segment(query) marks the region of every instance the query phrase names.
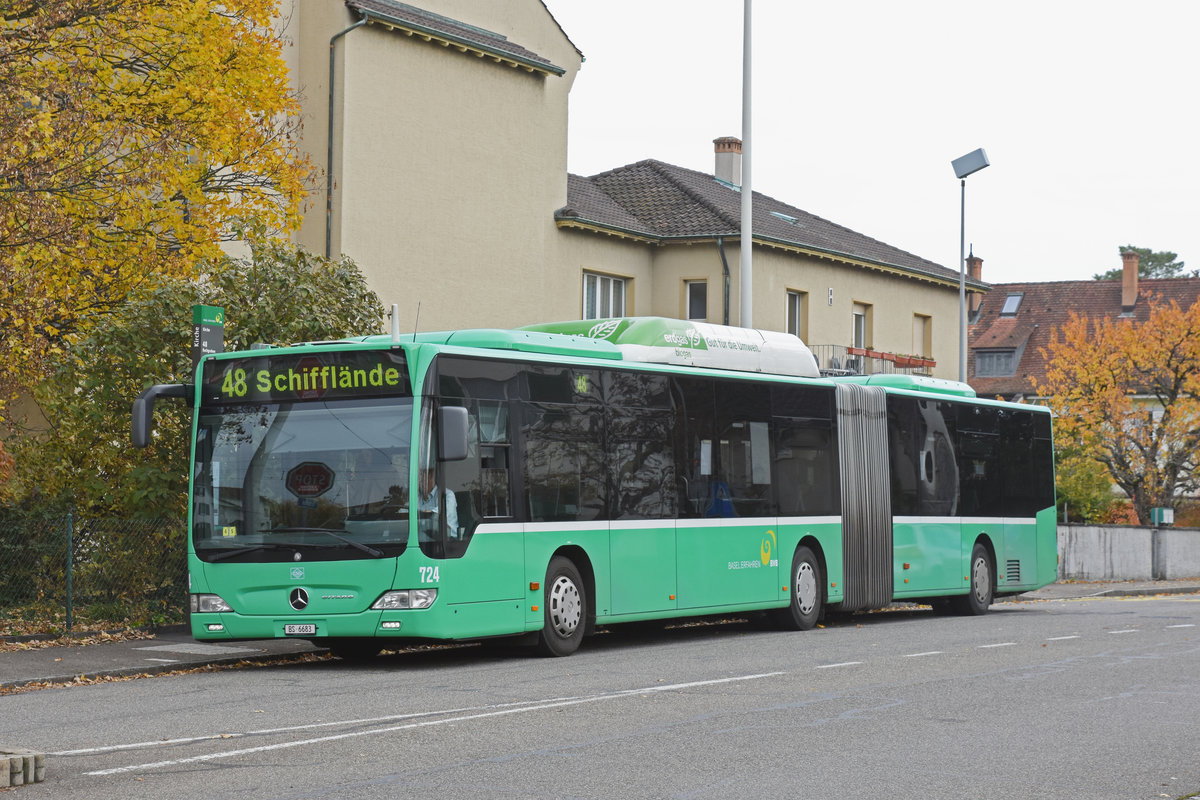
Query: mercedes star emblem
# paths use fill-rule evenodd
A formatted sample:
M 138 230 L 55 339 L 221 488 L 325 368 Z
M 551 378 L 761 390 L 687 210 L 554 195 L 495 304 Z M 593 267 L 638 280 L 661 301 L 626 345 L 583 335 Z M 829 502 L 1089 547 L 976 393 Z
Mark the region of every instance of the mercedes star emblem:
M 309 602 L 309 596 L 305 589 L 297 587 L 290 592 L 289 599 L 290 605 L 297 611 L 305 609 Z

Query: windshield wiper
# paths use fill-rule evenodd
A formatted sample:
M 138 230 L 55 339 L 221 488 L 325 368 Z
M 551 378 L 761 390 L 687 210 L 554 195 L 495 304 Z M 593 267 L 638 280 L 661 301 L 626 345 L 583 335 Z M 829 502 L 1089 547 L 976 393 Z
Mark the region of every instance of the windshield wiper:
M 384 552 L 365 544 L 346 537 L 330 529 L 314 527 L 283 527 L 271 529 L 269 533 L 290 533 L 294 532 L 307 533 L 322 533 L 353 547 L 375 558 L 384 557 Z
M 209 558 L 209 562 L 214 562 L 223 560 L 247 553 L 271 549 L 295 549 L 293 546 L 280 543 L 259 543 L 259 544 L 240 546 L 219 553 Z M 205 548 L 208 549 L 220 549 L 218 548 Z

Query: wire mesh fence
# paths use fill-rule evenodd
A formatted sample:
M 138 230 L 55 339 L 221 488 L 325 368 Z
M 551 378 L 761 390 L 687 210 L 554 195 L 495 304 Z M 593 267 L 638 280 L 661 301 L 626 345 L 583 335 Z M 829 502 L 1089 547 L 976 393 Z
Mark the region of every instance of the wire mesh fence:
M 59 634 L 129 627 L 163 626 L 183 621 L 187 595 L 185 524 L 177 517 L 142 520 L 90 518 L 67 514 L 59 516 L 31 516 L 12 519 L 0 518 L 0 635 Z

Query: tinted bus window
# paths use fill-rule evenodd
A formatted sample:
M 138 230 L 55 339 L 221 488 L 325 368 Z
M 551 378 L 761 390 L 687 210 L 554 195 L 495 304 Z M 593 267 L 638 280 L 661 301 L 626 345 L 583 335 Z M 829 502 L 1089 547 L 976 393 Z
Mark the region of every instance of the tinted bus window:
M 668 376 L 641 372 L 610 370 L 602 375 L 606 408 L 606 450 L 609 460 L 609 484 L 612 491 L 610 512 L 613 519 L 644 519 L 673 518 L 678 515 L 680 494 L 675 447 L 676 416 Z
M 930 399 L 891 395 L 888 399 L 889 433 L 889 457 L 891 468 L 893 513 L 897 515 L 952 516 L 959 514 L 959 465 L 956 445 L 956 415 L 954 404 Z
M 744 381 L 716 381 L 715 388 L 717 459 L 714 505 L 709 516 L 765 516 L 775 514 L 772 487 L 772 460 L 770 436 L 771 405 L 768 385 Z
M 780 515 L 832 515 L 840 512 L 839 473 L 833 433 L 833 392 L 832 388 L 779 385 L 771 385 L 771 398 L 774 465 L 775 502 Z

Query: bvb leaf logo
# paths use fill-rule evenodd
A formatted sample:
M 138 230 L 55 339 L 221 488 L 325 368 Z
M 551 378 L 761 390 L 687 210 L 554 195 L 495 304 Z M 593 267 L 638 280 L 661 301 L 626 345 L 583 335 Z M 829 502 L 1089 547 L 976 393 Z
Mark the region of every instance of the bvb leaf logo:
M 606 339 L 615 333 L 620 324 L 621 320 L 615 319 L 601 322 L 591 328 L 587 334 L 589 338 Z
M 776 545 L 776 538 L 773 531 L 767 530 L 767 537 L 763 537 L 760 547 L 760 553 L 762 562 L 764 566 L 769 566 L 772 553 Z

